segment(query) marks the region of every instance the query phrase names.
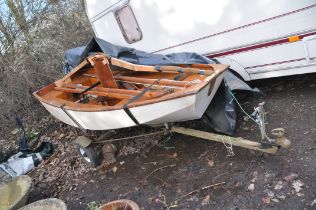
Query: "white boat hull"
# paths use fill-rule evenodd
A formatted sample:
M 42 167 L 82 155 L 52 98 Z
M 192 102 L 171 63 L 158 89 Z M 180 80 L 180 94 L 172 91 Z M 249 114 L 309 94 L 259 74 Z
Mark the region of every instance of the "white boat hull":
M 211 84 L 209 84 L 202 89 L 198 94 L 185 97 L 157 103 L 152 104 L 144 106 L 136 107 L 130 109 L 133 114 L 140 124 L 159 124 L 169 122 L 176 122 L 197 119 L 201 118 L 214 96 L 223 78 L 223 73 L 217 77 L 211 93 L 209 95 L 208 93 Z
M 217 77 L 211 92 L 209 95 L 210 84 L 207 85 L 196 94 L 174 99 L 164 101 L 157 103 L 139 106 L 130 108 L 130 111 L 139 123 L 140 124 L 158 124 L 170 122 L 176 122 L 197 119 L 201 118 L 214 96 L 223 78 L 224 73 Z M 72 126 L 90 130 L 106 130 L 130 127 L 137 125 L 126 113 L 123 109 L 118 110 L 87 112 L 64 109 L 42 102 L 41 102 L 46 109 L 55 117 L 61 121 Z

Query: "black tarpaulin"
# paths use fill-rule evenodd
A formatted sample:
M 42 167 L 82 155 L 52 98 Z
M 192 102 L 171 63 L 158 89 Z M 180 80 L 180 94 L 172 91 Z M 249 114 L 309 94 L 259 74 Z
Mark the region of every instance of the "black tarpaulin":
M 167 65 L 190 64 L 198 63 L 211 64 L 217 63 L 216 61 L 196 53 L 186 52 L 167 54 L 166 55 L 160 54 L 154 54 L 141 51 L 132 48 L 115 45 L 101 39 L 94 38 L 85 46 L 79 47 L 67 50 L 65 54 L 68 66 L 73 68 L 83 61 L 88 56 L 96 52 L 103 52 L 112 57 L 115 57 L 135 64 L 150 65 Z M 207 121 L 211 128 L 218 132 L 230 135 L 233 135 L 235 131 L 236 121 L 236 115 L 235 104 L 231 95 L 231 91 L 239 91 L 239 90 L 255 94 L 262 94 L 257 88 L 253 89 L 243 81 L 238 78 L 231 71 L 225 71 L 224 80 L 202 118 Z

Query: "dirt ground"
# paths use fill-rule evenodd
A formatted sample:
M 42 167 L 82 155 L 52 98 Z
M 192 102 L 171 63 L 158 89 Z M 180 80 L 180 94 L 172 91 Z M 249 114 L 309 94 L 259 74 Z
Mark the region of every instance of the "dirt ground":
M 316 209 L 316 73 L 300 76 L 295 76 L 258 81 L 253 84 L 263 91 L 267 95 L 265 108 L 267 112 L 267 131 L 282 126 L 286 131 L 286 135 L 292 142 L 290 149 L 282 149 L 275 155 L 267 155 L 241 148 L 233 147 L 234 156 L 228 156 L 228 151 L 222 143 L 217 143 L 181 135 L 174 135 L 167 143 L 163 137 L 159 143 L 155 142 L 148 145 L 140 151 L 119 156 L 116 162 L 104 168 L 91 169 L 87 168 L 79 161 L 72 143 L 78 131 L 72 131 L 64 134 L 54 133 L 63 144 L 70 148 L 70 152 L 58 150 L 55 155 L 35 169 L 44 171 L 40 175 L 34 171 L 30 173 L 33 179 L 40 179 L 41 176 L 46 177 L 45 182 L 36 182 L 30 196 L 30 202 L 52 196 L 60 198 L 66 202 L 69 209 L 89 209 L 88 204 L 92 202 L 98 205 L 113 200 L 124 198 L 133 200 L 143 209 L 268 209 Z M 259 139 L 259 131 L 252 122 L 244 120 L 243 114 L 239 110 L 236 136 L 240 136 L 249 139 Z M 67 165 L 55 178 L 49 180 L 50 168 L 59 161 Z M 251 112 L 261 99 L 248 98 L 241 101 L 247 111 Z M 213 184 L 219 184 L 213 187 L 207 187 Z M 132 144 L 137 147 L 137 142 Z M 295 173 L 291 178 L 290 173 Z

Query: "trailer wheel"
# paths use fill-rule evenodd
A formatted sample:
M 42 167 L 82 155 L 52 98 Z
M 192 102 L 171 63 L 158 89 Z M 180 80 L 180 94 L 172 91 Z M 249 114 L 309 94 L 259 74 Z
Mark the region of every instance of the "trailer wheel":
M 82 158 L 82 159 L 85 163 L 91 167 L 96 167 L 100 162 L 100 156 L 98 152 L 94 150 L 91 146 L 84 147 L 79 144 L 76 144 L 78 152 Z

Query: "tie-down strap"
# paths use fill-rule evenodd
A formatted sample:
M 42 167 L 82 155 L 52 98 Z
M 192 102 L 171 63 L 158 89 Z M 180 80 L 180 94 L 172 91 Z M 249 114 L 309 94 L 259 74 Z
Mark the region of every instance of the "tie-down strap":
M 158 79 L 149 86 L 147 87 L 143 90 L 137 95 L 128 100 L 126 104 L 123 105 L 123 108 L 127 115 L 133 120 L 135 124 L 139 125 L 140 124 L 135 117 L 131 112 L 128 107 L 128 105 L 132 103 L 137 100 L 143 96 L 144 96 L 144 94 L 150 90 L 151 90 L 151 87 L 156 84 L 159 84 L 160 79 Z

